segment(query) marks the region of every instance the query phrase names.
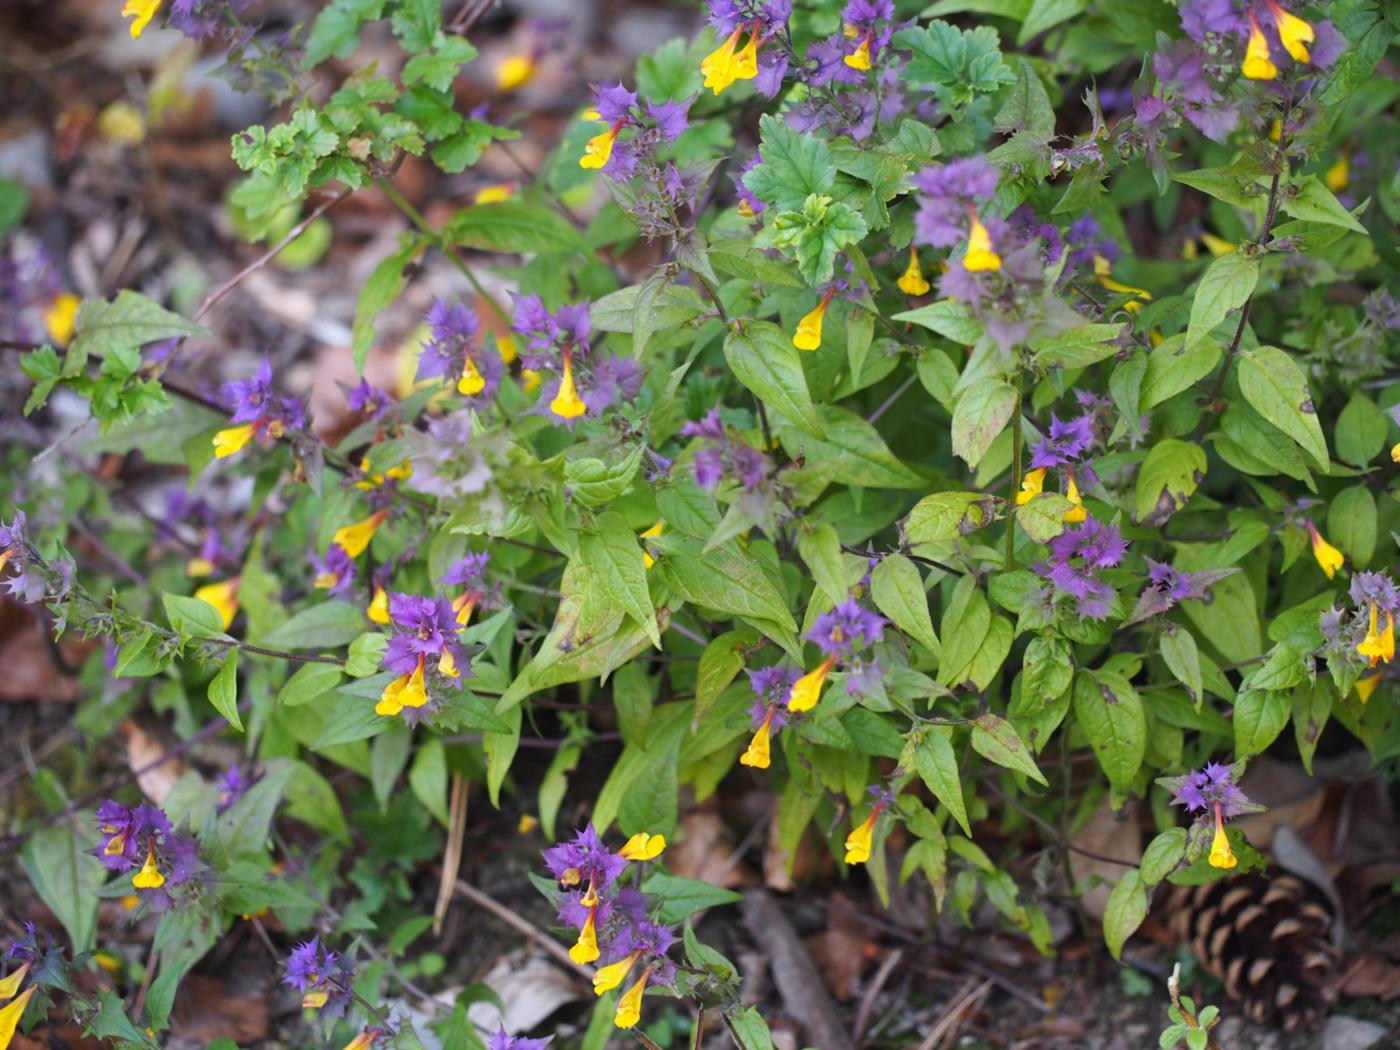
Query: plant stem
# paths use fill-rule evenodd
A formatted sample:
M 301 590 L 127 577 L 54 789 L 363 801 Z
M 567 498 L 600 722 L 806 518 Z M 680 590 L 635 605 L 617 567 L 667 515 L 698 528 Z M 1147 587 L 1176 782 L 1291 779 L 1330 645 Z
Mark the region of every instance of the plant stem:
M 1023 396 L 1021 378 L 1018 371 L 1016 398 L 1013 419 L 1013 458 L 1011 491 L 1012 509 L 1007 518 L 1006 571 L 1015 570 L 1015 526 L 1014 503 L 1016 495 L 1020 491 L 1022 467 L 1022 400 Z

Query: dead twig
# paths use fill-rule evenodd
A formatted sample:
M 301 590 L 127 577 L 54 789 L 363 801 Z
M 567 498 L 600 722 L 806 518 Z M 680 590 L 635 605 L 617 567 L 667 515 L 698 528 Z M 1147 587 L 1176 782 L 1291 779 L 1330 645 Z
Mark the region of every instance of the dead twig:
M 449 824 L 439 888 L 434 910 L 433 936 L 441 936 L 443 922 L 450 904 L 454 886 L 460 867 L 468 805 L 468 786 L 466 780 L 458 773 L 454 773 L 451 780 L 449 808 Z
M 875 974 L 859 1005 L 853 1030 L 852 1039 L 857 1045 L 861 1043 L 867 1028 L 877 999 L 891 975 L 904 959 L 905 953 L 904 948 L 896 948 L 888 954 Z
M 564 947 L 552 937 L 493 898 L 459 878 L 455 883 L 456 890 L 470 901 L 487 911 L 537 944 L 573 973 L 591 982 L 592 974 L 591 970 L 573 961 Z
M 816 967 L 796 931 L 774 899 L 765 889 L 757 888 L 746 892 L 742 906 L 746 924 L 769 957 L 772 973 L 786 1011 L 801 1027 L 808 1043 L 824 1050 L 854 1050 L 854 1046 Z
M 975 979 L 969 981 L 960 995 L 945 1011 L 928 1035 L 920 1045 L 918 1050 L 935 1050 L 948 1034 L 955 1036 L 962 1024 L 967 1011 L 978 1003 L 993 986 L 993 981 L 985 978 L 981 984 L 972 987 Z

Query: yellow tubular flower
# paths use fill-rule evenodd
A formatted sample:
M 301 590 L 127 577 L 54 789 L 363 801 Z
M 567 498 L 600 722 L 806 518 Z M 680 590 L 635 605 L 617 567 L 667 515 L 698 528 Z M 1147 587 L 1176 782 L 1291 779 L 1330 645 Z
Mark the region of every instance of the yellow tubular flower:
M 444 647 L 438 663 L 438 671 L 449 678 L 456 678 L 460 677 L 460 672 L 456 664 L 454 656 L 449 648 Z
M 132 878 L 132 883 L 137 889 L 158 888 L 164 884 L 165 878 L 158 869 L 155 862 L 154 847 L 150 844 L 143 866 Z
M 1238 861 L 1233 853 L 1225 831 L 1220 807 L 1218 803 L 1215 810 L 1216 816 L 1216 827 L 1208 859 L 1210 866 L 1221 869 L 1231 869 L 1237 866 Z
M 867 33 L 854 53 L 844 57 L 844 64 L 853 69 L 865 71 L 871 68 L 870 54 L 871 44 L 871 36 Z
M 539 819 L 532 814 L 526 813 L 521 815 L 518 822 L 517 828 L 518 834 L 529 834 L 536 830 L 540 825 Z
M 793 685 L 788 696 L 788 709 L 799 713 L 811 710 L 818 702 L 823 684 L 834 665 L 835 657 L 828 657 L 812 671 L 800 677 Z
M 1252 13 L 1250 17 L 1250 31 L 1245 58 L 1242 65 L 1242 73 L 1246 78 L 1260 80 L 1271 80 L 1277 78 L 1278 70 L 1270 56 L 1268 43 Z
M 655 524 L 639 534 L 639 540 L 644 540 L 659 537 L 662 533 L 664 526 L 664 520 L 658 520 Z M 655 563 L 655 558 L 647 551 L 645 543 L 642 545 L 645 567 L 649 570 Z
M 509 335 L 505 335 L 497 338 L 496 342 L 498 351 L 504 364 L 509 365 L 517 358 L 518 354 L 517 348 L 513 337 Z
M 747 219 L 753 219 L 757 214 L 748 200 L 741 198 L 738 202 L 737 207 L 737 211 L 740 216 Z
M 526 393 L 531 393 L 541 385 L 541 378 L 538 372 L 524 367 L 521 371 L 522 390 Z
M 589 907 L 587 918 L 575 944 L 569 949 L 568 953 L 571 959 L 580 965 L 590 963 L 596 960 L 600 954 L 597 944 L 595 922 L 597 904 L 595 903 Z
M 1274 0 L 1269 0 L 1269 6 L 1275 20 L 1275 25 L 1280 41 L 1288 53 L 1295 61 L 1305 63 L 1311 61 L 1307 45 L 1314 42 L 1315 34 L 1312 25 L 1305 20 L 1284 10 Z
M 456 619 L 459 626 L 464 628 L 468 625 L 477 603 L 477 597 L 470 592 L 465 592 L 454 599 L 452 606 L 456 615 Z
M 498 90 L 504 92 L 512 91 L 528 83 L 534 76 L 536 69 L 536 62 L 533 55 L 526 53 L 509 56 L 498 65 L 496 71 L 496 85 Z
M 1314 558 L 1329 580 L 1334 578 L 1336 571 L 1344 565 L 1344 555 L 1324 538 L 1317 529 L 1313 522 L 1308 521 L 1306 527 L 1310 536 Z
M 903 274 L 897 281 L 897 285 L 906 295 L 917 296 L 926 294 L 930 289 L 930 283 L 924 278 L 917 251 L 915 247 L 911 242 L 909 254 L 909 263 Z
M 614 144 L 624 122 L 620 120 L 607 130 L 591 138 L 586 145 L 584 155 L 580 158 L 579 165 L 585 169 L 595 170 L 603 168 L 609 161 Z
M 25 991 L 7 1005 L 0 1009 L 0 1050 L 8 1047 L 14 1036 L 19 1023 L 34 993 L 36 986 L 32 984 Z
M 703 86 L 712 90 L 717 96 L 739 80 L 753 79 L 757 74 L 757 59 L 758 31 L 756 26 L 752 29 L 749 40 L 742 49 L 738 49 L 738 42 L 746 27 L 740 24 L 719 47 L 702 61 L 700 68 L 705 77 Z
M 971 223 L 967 250 L 963 260 L 964 269 L 975 272 L 1000 271 L 1002 258 L 993 249 L 989 233 L 974 211 L 971 215 Z
M 1202 232 L 1201 240 L 1211 254 L 1216 257 L 1232 253 L 1236 250 L 1236 245 L 1210 233 Z
M 212 561 L 203 557 L 193 557 L 187 562 L 186 569 L 187 576 L 194 578 L 206 577 L 212 574 L 215 567 Z
M 1380 672 L 1361 679 L 1355 683 L 1355 690 L 1359 699 L 1363 705 L 1367 704 L 1371 696 L 1379 685 L 1383 677 Z
M 814 351 L 821 346 L 824 315 L 834 294 L 834 290 L 828 290 L 816 307 L 801 319 L 791 341 L 795 347 L 802 350 Z
M 1088 517 L 1072 470 L 1069 469 L 1066 496 L 1073 505 L 1071 509 L 1065 512 L 1061 520 L 1068 523 L 1083 523 Z
M 637 981 L 619 999 L 615 1014 L 614 1021 L 616 1027 L 626 1029 L 635 1026 L 640 1019 L 642 1002 L 646 986 L 653 969 L 648 966 Z
M 660 834 L 653 835 L 646 832 L 639 832 L 629 838 L 620 851 L 620 856 L 631 861 L 642 861 L 653 860 L 660 856 L 666 847 L 666 838 Z
M 424 668 L 425 658 L 420 654 L 417 666 L 411 674 L 402 675 L 386 685 L 375 708 L 376 713 L 385 717 L 392 717 L 398 715 L 404 707 L 421 707 L 428 701 L 424 681 Z
M 255 429 L 252 423 L 219 430 L 212 439 L 216 458 L 226 458 L 235 454 L 247 445 L 254 435 Z
M 882 808 L 877 804 L 863 823 L 852 830 L 845 841 L 845 854 L 844 859 L 847 864 L 862 864 L 868 861 L 872 852 L 874 828 Z
M 1370 602 L 1369 630 L 1362 642 L 1357 645 L 1357 652 L 1368 659 L 1370 667 L 1374 668 L 1382 661 L 1389 663 L 1393 660 L 1395 651 L 1394 624 L 1393 614 L 1387 612 L 1387 623 L 1384 631 L 1378 631 L 1378 605 L 1374 602 Z
M 771 763 L 771 725 L 774 715 L 775 705 L 769 704 L 764 717 L 745 751 L 738 759 L 741 765 L 759 769 L 768 769 Z
M 356 558 L 366 550 L 377 531 L 388 515 L 388 509 L 375 512 L 368 517 L 350 525 L 341 527 L 333 534 L 332 543 L 341 546 L 350 558 Z
M 568 420 L 576 419 L 587 411 L 587 406 L 580 397 L 575 382 L 572 369 L 571 354 L 567 349 L 564 353 L 562 378 L 556 395 L 549 405 L 550 410 L 559 417 Z
M 1094 259 L 1094 268 L 1096 279 L 1100 285 L 1107 290 L 1123 294 L 1132 295 L 1146 301 L 1151 301 L 1153 297 L 1149 291 L 1124 284 L 1112 278 L 1110 262 L 1101 255 L 1095 254 Z M 1141 308 L 1141 303 L 1129 303 L 1124 307 L 1132 313 Z
M 513 196 L 514 188 L 514 183 L 503 183 L 481 188 L 474 194 L 473 203 L 478 205 L 508 201 Z
M 592 979 L 595 995 L 599 996 L 621 985 L 641 955 L 641 950 L 633 952 L 624 958 L 597 970 Z
M 1349 184 L 1349 160 L 1346 153 L 1342 153 L 1327 169 L 1322 177 L 1325 185 L 1335 193 L 1345 190 Z
M 1018 506 L 1027 504 L 1036 496 L 1042 493 L 1047 472 L 1047 468 L 1041 467 L 1029 471 L 1023 476 L 1020 489 L 1015 498 L 1015 502 Z
M 329 997 L 329 992 L 325 990 L 309 990 L 304 994 L 301 1006 L 306 1009 L 319 1009 L 327 1004 Z
M 126 0 L 121 12 L 122 17 L 135 17 L 130 30 L 131 38 L 139 38 L 144 30 L 161 6 L 162 0 Z
M 43 320 L 50 339 L 60 346 L 66 345 L 71 339 L 74 331 L 76 314 L 80 303 L 79 297 L 70 292 L 64 292 L 57 295 L 43 311 Z
M 192 596 L 214 607 L 220 613 L 225 631 L 230 626 L 238 610 L 237 596 L 240 578 L 236 577 L 229 580 L 199 587 Z
M 373 1043 L 380 1033 L 378 1029 L 366 1029 L 354 1037 L 342 1050 L 367 1050 Z
M 388 596 L 386 591 L 383 587 L 376 584 L 374 588 L 372 600 L 366 611 L 368 617 L 372 622 L 380 624 L 388 624 L 390 620 L 388 609 Z
M 1400 443 L 1393 446 L 1390 453 L 1392 461 L 1396 463 L 1400 463 Z
M 460 393 L 469 396 L 473 396 L 481 392 L 486 385 L 486 381 L 477 368 L 472 357 L 467 355 L 463 372 L 457 383 L 457 388 Z
M 30 964 L 26 962 L 12 973 L 0 981 L 0 1000 L 7 1000 L 13 998 L 18 992 L 19 988 L 30 968 Z

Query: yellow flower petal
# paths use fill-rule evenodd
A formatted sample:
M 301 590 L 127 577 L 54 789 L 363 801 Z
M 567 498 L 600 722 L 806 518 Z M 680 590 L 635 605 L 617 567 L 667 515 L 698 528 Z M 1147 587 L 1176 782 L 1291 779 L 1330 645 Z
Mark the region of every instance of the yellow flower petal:
M 253 424 L 244 424 L 239 426 L 224 429 L 217 432 L 212 439 L 216 458 L 226 458 L 235 454 L 245 447 L 252 438 L 255 430 Z
M 13 972 L 0 981 L 0 1001 L 11 999 L 17 994 L 22 983 L 30 968 L 30 964 L 25 962 Z
M 534 76 L 537 64 L 532 54 L 525 53 L 509 56 L 496 67 L 496 87 L 503 92 L 512 91 L 528 83 Z
M 6 1050 L 12 1041 L 19 1023 L 35 991 L 36 985 L 32 985 L 11 1002 L 0 1009 L 0 1050 Z
M 595 994 L 599 996 L 621 985 L 640 956 L 640 951 L 635 951 L 622 959 L 598 969 L 591 980 Z
M 1277 77 L 1278 69 L 1271 59 L 1268 44 L 1256 20 L 1250 15 L 1250 31 L 1245 58 L 1242 65 L 1242 73 L 1246 78 L 1258 80 L 1271 80 Z
M 652 971 L 650 967 L 643 971 L 641 977 L 619 999 L 614 1018 L 615 1027 L 624 1029 L 634 1027 L 640 1019 L 642 1002 L 646 986 Z
M 122 17 L 134 17 L 134 21 L 130 27 L 130 34 L 132 38 L 139 38 L 146 27 L 160 8 L 162 0 L 126 0 L 121 12 Z
M 387 516 L 387 510 L 381 510 L 358 522 L 340 528 L 333 534 L 332 543 L 341 546 L 350 558 L 356 558 L 366 550 L 377 531 Z
M 79 297 L 69 292 L 64 292 L 57 295 L 43 311 L 43 320 L 50 339 L 60 346 L 66 346 L 74 333 L 76 314 L 81 301 Z
M 964 268 L 969 271 L 980 272 L 999 271 L 1001 267 L 1001 258 L 993 249 L 989 233 L 978 217 L 974 213 L 969 233 L 968 247 L 963 260 Z
M 566 420 L 572 420 L 586 413 L 587 406 L 580 397 L 573 377 L 571 357 L 565 353 L 563 371 L 559 390 L 549 406 L 554 414 Z
M 220 613 L 225 631 L 230 626 L 238 610 L 237 596 L 240 578 L 236 578 L 203 586 L 194 591 L 193 597 L 203 601 L 214 607 Z
M 788 699 L 788 709 L 799 713 L 811 710 L 817 704 L 824 681 L 834 665 L 834 657 L 828 657 L 814 669 L 798 679 L 791 688 Z
M 917 296 L 926 294 L 930 289 L 930 284 L 924 277 L 916 248 L 911 243 L 910 248 L 908 266 L 897 282 L 897 286 L 907 295 Z
M 165 878 L 156 866 L 153 846 L 150 846 L 142 868 L 133 876 L 132 883 L 137 889 L 159 888 L 166 882 Z
M 653 835 L 646 832 L 639 832 L 629 838 L 620 851 L 620 856 L 633 861 L 644 861 L 656 859 L 663 853 L 666 847 L 666 838 L 660 834 Z
M 1218 819 L 1208 859 L 1210 866 L 1221 869 L 1231 869 L 1237 866 L 1238 861 L 1231 849 L 1230 844 L 1222 823 Z

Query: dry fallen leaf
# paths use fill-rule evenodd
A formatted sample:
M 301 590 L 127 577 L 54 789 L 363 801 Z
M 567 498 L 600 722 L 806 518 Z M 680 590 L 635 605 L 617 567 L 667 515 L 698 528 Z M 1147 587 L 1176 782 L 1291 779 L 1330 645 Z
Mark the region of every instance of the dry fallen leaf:
M 127 759 L 129 767 L 137 776 L 137 782 L 143 794 L 155 805 L 161 805 L 176 783 L 187 771 L 187 765 L 178 757 L 173 756 L 160 762 L 167 749 L 162 743 L 150 735 L 131 719 L 126 719 L 121 726 L 127 738 Z M 146 768 L 157 762 L 161 763 L 151 768 Z
M 180 1038 L 203 1044 L 222 1038 L 231 1039 L 240 1045 L 259 1041 L 267 1037 L 268 1015 L 266 1003 L 263 999 L 229 995 L 220 979 L 192 973 L 183 979 L 172 1013 L 172 1034 Z
M 1133 861 L 1141 854 L 1141 825 L 1137 807 L 1133 805 L 1126 806 L 1121 814 L 1115 814 L 1106 795 L 1089 820 L 1072 835 L 1070 841 L 1074 846 L 1103 856 Z M 1081 884 L 1092 876 L 1098 876 L 1103 881 L 1085 893 L 1082 900 L 1086 912 L 1095 919 L 1102 919 L 1111 889 L 1127 870 L 1124 866 L 1103 861 L 1071 851 L 1069 857 L 1074 879 Z
M 837 891 L 832 893 L 827 910 L 827 924 L 823 932 L 803 939 L 808 951 L 821 971 L 824 981 L 834 997 L 842 1002 L 850 999 L 853 986 L 869 959 L 868 950 L 873 948 L 867 927 L 854 917 L 856 907 L 845 894 Z
M 692 812 L 683 819 L 674 843 L 667 851 L 667 864 L 674 874 L 704 881 L 727 888 L 755 885 L 758 877 L 749 866 L 741 861 L 735 862 L 733 842 L 719 814 L 707 812 Z
M 499 996 L 504 1007 L 504 1013 L 488 1002 L 476 1002 L 468 1010 L 469 1019 L 482 1031 L 493 1032 L 502 1024 L 512 1033 L 529 1031 L 544 1022 L 562 1006 L 585 998 L 583 986 L 577 977 L 542 956 L 523 948 L 501 958 L 482 980 Z

